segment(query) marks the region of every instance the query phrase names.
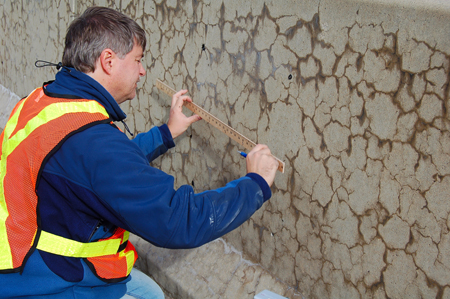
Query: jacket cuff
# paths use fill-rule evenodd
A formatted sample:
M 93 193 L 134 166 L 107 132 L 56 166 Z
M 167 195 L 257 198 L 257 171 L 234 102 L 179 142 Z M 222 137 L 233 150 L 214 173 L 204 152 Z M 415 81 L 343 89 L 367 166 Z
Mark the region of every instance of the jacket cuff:
M 249 173 L 245 176 L 250 178 L 254 181 L 259 185 L 263 193 L 264 202 L 265 201 L 266 201 L 271 197 L 272 193 L 270 187 L 267 183 L 264 178 L 262 178 L 259 174 L 255 173 Z
M 168 149 L 175 147 L 175 143 L 174 142 L 170 131 L 167 125 L 168 124 L 164 124 L 158 127 L 158 128 L 160 131 L 162 138 L 163 142 Z

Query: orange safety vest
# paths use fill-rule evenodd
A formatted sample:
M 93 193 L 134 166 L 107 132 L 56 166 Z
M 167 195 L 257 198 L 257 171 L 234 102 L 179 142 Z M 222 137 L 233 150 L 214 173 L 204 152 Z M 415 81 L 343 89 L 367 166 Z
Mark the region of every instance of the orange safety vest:
M 0 257 L 0 273 L 17 272 L 22 270 L 28 258 L 36 248 L 53 254 L 70 257 L 83 258 L 95 274 L 104 281 L 112 282 L 124 279 L 128 276 L 137 258 L 137 253 L 134 247 L 128 240 L 129 232 L 119 227 L 111 238 L 88 243 L 84 243 L 58 236 L 40 229 L 37 213 L 38 197 L 36 192 L 41 172 L 46 162 L 56 150 L 58 150 L 65 140 L 74 134 L 99 123 L 110 123 L 111 119 L 103 106 L 94 100 L 57 98 L 48 96 L 44 93 L 44 88 L 37 88 L 26 98 L 21 100 L 15 107 L 0 137 Z

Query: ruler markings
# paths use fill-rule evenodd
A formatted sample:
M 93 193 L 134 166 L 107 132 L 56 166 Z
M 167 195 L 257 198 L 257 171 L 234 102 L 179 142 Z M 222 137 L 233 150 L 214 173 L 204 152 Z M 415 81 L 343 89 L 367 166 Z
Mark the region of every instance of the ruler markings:
M 195 114 L 199 115 L 200 117 L 235 141 L 239 144 L 243 146 L 250 151 L 256 146 L 256 143 L 251 140 L 240 133 L 222 121 L 193 102 L 184 102 L 184 106 L 185 106 L 191 111 Z M 175 90 L 158 79 L 156 82 L 156 87 L 168 95 L 172 97 L 176 92 Z M 285 163 L 278 158 L 273 156 L 279 163 L 278 170 L 284 174 Z

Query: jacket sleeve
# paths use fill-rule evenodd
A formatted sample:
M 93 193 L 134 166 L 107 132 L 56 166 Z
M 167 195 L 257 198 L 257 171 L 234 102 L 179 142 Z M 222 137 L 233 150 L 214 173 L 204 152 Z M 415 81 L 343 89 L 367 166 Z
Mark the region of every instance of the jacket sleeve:
M 243 223 L 271 197 L 271 191 L 264 179 L 255 173 L 230 182 L 225 187 L 196 194 L 191 186 L 184 185 L 176 189 L 174 185 L 174 178 L 160 170 L 150 166 L 147 158 L 152 148 L 160 148 L 162 144 L 157 142 L 149 146 L 144 145 L 145 139 L 152 135 L 144 136 L 132 143 L 123 133 L 109 125 L 99 125 L 88 129 L 84 132 L 76 134 L 67 140 L 62 149 L 63 154 L 59 154 L 57 164 L 63 166 L 58 171 L 72 182 L 89 189 L 109 212 L 98 217 L 122 227 L 158 246 L 169 248 L 190 248 L 200 246 L 231 231 Z M 96 202 L 84 204 L 94 206 L 100 204 Z M 81 201 L 85 197 L 80 196 Z
M 146 133 L 141 133 L 137 135 L 132 141 L 140 148 L 146 157 L 149 162 L 153 161 L 155 159 L 159 156 L 165 153 L 169 149 L 175 146 L 171 133 L 166 124 L 159 127 L 154 127 Z

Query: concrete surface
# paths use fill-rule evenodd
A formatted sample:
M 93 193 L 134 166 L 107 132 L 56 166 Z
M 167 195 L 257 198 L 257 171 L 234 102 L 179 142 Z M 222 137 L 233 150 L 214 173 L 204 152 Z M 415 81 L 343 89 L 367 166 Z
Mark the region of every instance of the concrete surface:
M 20 99 L 18 96 L 2 85 L 0 83 L 0 132 L 3 130 L 11 112 L 15 105 Z
M 141 255 L 156 257 L 149 259 L 139 259 L 135 266 L 145 273 L 151 273 L 153 279 L 159 283 L 169 297 L 178 298 L 218 298 L 252 298 L 260 292 L 266 289 L 289 298 L 295 298 L 302 299 L 301 295 L 291 287 L 288 286 L 259 265 L 244 259 L 241 253 L 221 239 L 216 240 L 197 249 L 177 250 L 162 249 L 154 246 L 136 236 L 131 236 L 130 239 Z
M 89 5 L 106 5 L 119 9 L 138 20 L 148 34 L 149 46 L 145 53 L 147 76 L 141 81 L 136 99 L 122 105 L 128 115 L 127 124 L 137 133 L 167 121 L 170 101 L 153 87 L 157 77 L 177 89 L 188 88 L 194 101 L 251 139 L 268 144 L 274 155 L 286 161 L 286 173 L 277 175 L 271 200 L 246 223 L 221 239 L 196 250 L 174 251 L 153 248 L 141 240 L 137 242 L 141 257 L 138 265 L 160 279 L 173 298 L 249 298 L 264 285 L 258 279 L 264 277 L 279 293 L 298 292 L 306 298 L 450 298 L 450 132 L 449 104 L 450 6 L 448 1 L 287 0 L 219 1 L 146 0 L 96 1 L 0 1 L 1 28 L 4 33 L 0 49 L 0 84 L 20 97 L 54 76 L 55 69 L 35 69 L 34 60 L 41 59 L 57 62 L 61 59 L 63 39 L 68 23 Z M 218 187 L 245 173 L 245 162 L 235 151 L 241 148 L 204 122 L 198 122 L 178 139 L 176 148 L 157 160 L 154 165 L 175 176 L 177 186 L 191 183 L 197 192 Z

